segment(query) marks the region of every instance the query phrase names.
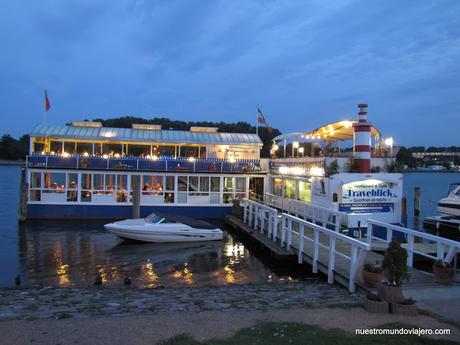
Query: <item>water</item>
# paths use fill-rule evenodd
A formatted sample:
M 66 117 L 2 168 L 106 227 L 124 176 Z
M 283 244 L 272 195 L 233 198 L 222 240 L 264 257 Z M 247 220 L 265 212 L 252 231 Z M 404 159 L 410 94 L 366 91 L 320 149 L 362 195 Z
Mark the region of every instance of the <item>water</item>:
M 17 221 L 20 169 L 14 166 L 0 166 L 0 198 L 3 202 L 0 212 L 0 250 L 2 263 L 0 267 L 0 287 L 13 286 L 15 275 L 20 274 L 23 285 L 34 285 L 85 286 L 92 285 L 96 276 L 101 275 L 106 285 L 114 287 L 122 285 L 125 277 L 132 276 L 134 285 L 141 287 L 174 286 L 172 287 L 274 282 L 281 280 L 296 280 L 309 274 L 308 269 L 291 264 L 288 266 L 276 263 L 257 247 L 246 242 L 227 231 L 223 241 L 194 244 L 164 244 L 126 245 L 115 236 L 104 231 L 102 221 L 35 221 L 19 226 Z M 410 215 L 412 212 L 414 187 L 419 185 L 422 189 L 421 210 L 422 216 L 434 215 L 436 206 L 434 203 L 446 194 L 449 184 L 460 181 L 460 174 L 432 173 L 413 173 L 404 175 L 404 194 L 408 199 Z
M 403 195 L 407 198 L 408 206 L 408 226 L 417 229 L 422 229 L 422 222 L 425 217 L 437 215 L 436 209 L 436 205 L 439 200 L 447 195 L 451 183 L 460 182 L 460 173 L 435 173 L 428 172 L 424 173 L 404 173 Z M 415 187 L 421 187 L 420 213 L 420 217 L 412 217 L 414 206 L 414 191 Z
M 105 231 L 103 227 L 104 221 L 33 221 L 18 226 L 17 218 L 20 168 L 0 165 L 0 199 L 6 201 L 0 209 L 0 250 L 2 262 L 0 266 L 0 287 L 13 286 L 16 275 L 20 273 L 22 285 L 48 285 L 82 287 L 93 284 L 95 277 L 101 276 L 106 286 L 114 287 L 121 286 L 126 277 L 132 277 L 133 285 L 141 287 L 171 287 L 217 285 L 273 282 L 285 280 L 293 282 L 309 274 L 304 266 L 277 264 L 258 248 L 244 242 L 234 234 L 226 231 L 224 241 L 206 242 L 191 244 L 126 244 L 115 236 Z

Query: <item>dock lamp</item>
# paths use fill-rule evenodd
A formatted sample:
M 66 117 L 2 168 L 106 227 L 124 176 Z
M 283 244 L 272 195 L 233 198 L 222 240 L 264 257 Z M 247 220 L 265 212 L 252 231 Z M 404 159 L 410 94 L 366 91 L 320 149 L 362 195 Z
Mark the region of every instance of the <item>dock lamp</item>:
M 292 145 L 292 157 L 295 157 L 295 149 L 298 149 L 299 147 L 299 142 L 295 141 L 294 141 Z
M 384 140 L 385 147 L 386 146 L 390 148 L 390 153 L 392 156 L 393 152 L 394 141 L 392 137 L 389 137 Z

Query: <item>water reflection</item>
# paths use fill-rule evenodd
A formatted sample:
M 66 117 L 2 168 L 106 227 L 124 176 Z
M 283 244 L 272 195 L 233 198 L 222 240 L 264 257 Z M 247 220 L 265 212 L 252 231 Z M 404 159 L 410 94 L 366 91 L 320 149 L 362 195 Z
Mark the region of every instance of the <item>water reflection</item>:
M 162 286 L 169 287 L 215 285 L 254 283 L 291 279 L 286 273 L 278 269 L 276 273 L 267 266 L 265 262 L 249 251 L 240 240 L 230 233 L 226 233 L 223 241 L 211 242 L 164 244 L 133 244 L 120 241 L 117 237 L 104 231 L 103 226 L 104 222 L 96 221 L 33 222 L 19 226 L 19 264 L 22 281 L 26 285 L 56 285 L 66 287 L 90 286 L 99 275 L 106 286 L 121 286 L 125 277 L 132 277 L 132 285 L 146 288 Z M 15 274 L 11 273 L 11 284 Z

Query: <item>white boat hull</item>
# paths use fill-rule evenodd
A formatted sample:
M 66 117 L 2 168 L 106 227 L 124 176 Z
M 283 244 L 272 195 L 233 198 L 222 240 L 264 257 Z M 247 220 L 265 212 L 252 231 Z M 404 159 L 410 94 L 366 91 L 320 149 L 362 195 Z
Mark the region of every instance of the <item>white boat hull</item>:
M 178 223 L 164 224 L 150 224 L 140 219 L 138 220 L 129 220 L 107 224 L 104 226 L 106 230 L 124 239 L 128 239 L 147 242 L 159 242 L 163 243 L 186 242 L 213 241 L 223 239 L 223 232 L 219 229 L 205 229 L 193 228 L 187 225 Z
M 446 198 L 440 200 L 437 207 L 437 211 L 442 214 L 460 217 L 460 201 L 459 201 Z

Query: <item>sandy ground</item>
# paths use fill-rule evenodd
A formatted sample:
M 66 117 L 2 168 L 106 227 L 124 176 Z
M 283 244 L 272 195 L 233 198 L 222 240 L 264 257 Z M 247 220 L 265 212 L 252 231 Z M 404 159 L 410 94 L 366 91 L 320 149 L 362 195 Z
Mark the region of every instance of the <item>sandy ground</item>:
M 428 316 L 423 315 L 412 317 L 388 314 L 370 314 L 360 308 L 345 309 L 335 308 L 320 308 L 318 309 L 280 309 L 267 312 L 255 311 L 236 311 L 228 312 L 216 311 L 196 313 L 168 313 L 152 316 L 134 316 L 79 319 L 45 320 L 28 321 L 22 320 L 4 321 L 0 322 L 0 343 L 12 345 L 27 344 L 58 344 L 62 345 L 73 344 L 110 345 L 124 344 L 139 345 L 147 344 L 151 345 L 179 334 L 188 334 L 199 340 L 229 337 L 242 328 L 250 327 L 260 321 L 298 322 L 307 324 L 318 325 L 324 328 L 338 328 L 355 334 L 356 328 L 368 328 L 382 325 L 391 322 L 401 322 L 423 328 L 447 328 L 451 329 L 451 335 L 442 338 L 460 342 L 460 330 L 451 325 L 443 323 Z

